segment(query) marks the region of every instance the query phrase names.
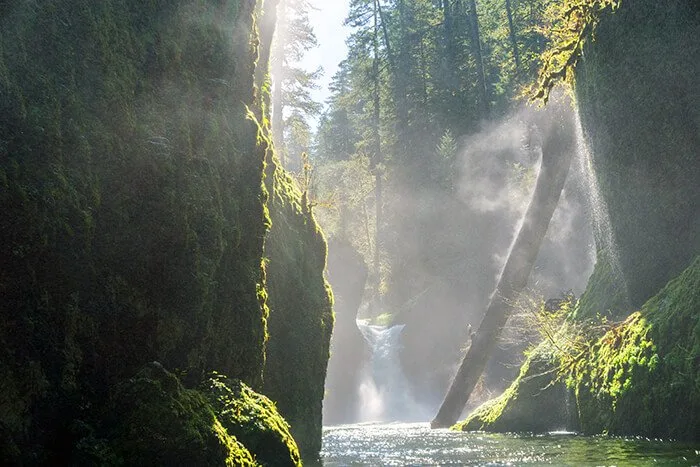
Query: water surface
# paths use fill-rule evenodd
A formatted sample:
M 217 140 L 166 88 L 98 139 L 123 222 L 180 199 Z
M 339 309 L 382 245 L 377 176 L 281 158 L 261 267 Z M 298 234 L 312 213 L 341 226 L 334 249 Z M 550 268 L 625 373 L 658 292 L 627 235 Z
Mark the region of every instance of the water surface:
M 323 446 L 321 456 L 324 467 L 356 465 L 386 466 L 407 465 L 486 465 L 490 466 L 515 465 L 630 466 L 664 465 L 669 466 L 700 465 L 700 445 L 647 439 L 580 436 L 572 433 L 552 433 L 545 435 L 499 434 L 453 432 L 448 430 L 430 430 L 428 423 L 392 423 L 386 424 L 369 423 L 328 427 L 324 427 Z

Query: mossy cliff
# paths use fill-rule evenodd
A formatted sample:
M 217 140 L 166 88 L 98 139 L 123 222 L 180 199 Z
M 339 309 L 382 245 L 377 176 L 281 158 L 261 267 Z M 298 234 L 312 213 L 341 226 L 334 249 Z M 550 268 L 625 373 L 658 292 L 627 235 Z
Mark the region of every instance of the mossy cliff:
M 608 433 L 698 439 L 700 428 L 698 418 L 700 399 L 700 301 L 698 275 L 700 268 L 700 218 L 697 207 L 700 203 L 700 166 L 697 155 L 700 150 L 700 90 L 696 84 L 700 68 L 700 11 L 692 0 L 657 2 L 649 0 L 622 0 L 616 11 L 601 16 L 593 41 L 587 41 L 576 69 L 576 94 L 584 132 L 590 147 L 601 196 L 607 206 L 615 245 L 599 245 L 598 263 L 572 318 L 607 331 L 596 337 L 587 336 L 587 348 L 575 366 L 569 366 L 555 385 L 574 392 L 576 421 L 567 427 L 589 433 Z M 524 420 L 511 414 L 532 413 L 533 406 L 543 410 L 558 410 L 560 400 L 544 405 L 531 394 L 522 397 L 524 384 L 533 376 L 531 356 L 514 385 L 499 400 L 477 410 L 468 420 L 466 429 L 516 430 L 526 425 Z M 555 358 L 546 359 L 542 371 L 561 372 L 562 364 Z M 559 429 L 564 420 L 543 429 Z M 552 381 L 543 378 L 543 389 Z M 619 321 L 612 325 L 601 318 Z
M 84 436 L 77 443 L 71 461 L 81 465 L 189 465 L 196 466 L 225 465 L 229 466 L 250 465 L 300 466 L 301 462 L 297 446 L 289 432 L 289 427 L 268 398 L 256 393 L 243 383 L 216 373 L 211 374 L 195 389 L 185 389 L 176 376 L 168 372 L 157 362 L 148 363 L 136 376 L 117 385 L 99 422 L 93 426 L 83 425 L 79 426 Z
M 576 69 L 576 94 L 584 132 L 592 154 L 595 171 L 602 197 L 608 208 L 612 232 L 619 250 L 617 254 L 632 306 L 638 308 L 688 265 L 690 260 L 700 252 L 700 194 L 698 153 L 700 149 L 700 89 L 697 85 L 700 68 L 700 46 L 696 39 L 700 33 L 700 12 L 694 0 L 672 0 L 664 2 L 649 0 L 623 0 L 617 10 L 601 19 L 594 40 L 585 47 L 583 57 Z
M 272 154 L 261 130 L 248 116 L 248 108 L 263 122 L 267 60 L 257 58 L 267 45 L 255 26 L 263 2 L 255 0 L 204 1 L 51 0 L 43 2 L 3 2 L 0 16 L 0 235 L 0 448 L 19 463 L 69 462 L 77 442 L 85 436 L 80 426 L 99 426 L 108 400 L 148 362 L 157 361 L 194 389 L 208 372 L 213 369 L 261 391 L 268 336 L 268 291 L 263 270 L 264 242 L 270 223 L 263 167 Z M 326 250 L 320 235 L 283 229 L 300 242 L 309 242 L 321 258 Z M 325 367 L 328 348 L 321 343 L 314 350 L 314 367 Z M 321 279 L 323 260 L 308 266 Z M 322 386 L 323 373 L 317 370 L 313 384 Z M 329 293 L 310 289 L 325 301 Z M 299 214 L 313 224 L 309 212 Z M 300 345 L 298 339 L 282 345 Z M 309 413 L 321 412 L 309 404 Z
M 693 0 L 658 2 L 647 0 L 623 0 L 617 10 L 601 19 L 593 42 L 587 45 L 576 69 L 576 92 L 584 133 L 592 153 L 596 177 L 609 214 L 611 230 L 617 247 L 616 260 L 625 285 L 610 287 L 615 281 L 611 274 L 607 282 L 595 273 L 580 304 L 581 316 L 590 318 L 602 294 L 611 303 L 618 303 L 618 318 L 621 300 L 615 297 L 623 286 L 630 302 L 627 311 L 641 310 L 602 337 L 576 371 L 581 429 L 587 432 L 605 431 L 685 438 L 698 436 L 698 381 L 696 373 L 700 356 L 699 337 L 700 297 L 697 293 L 698 261 L 693 259 L 700 253 L 700 184 L 700 166 L 697 155 L 700 150 L 700 90 L 696 84 L 700 68 L 700 11 Z M 607 309 L 597 309 L 597 314 L 606 315 Z M 598 265 L 605 265 L 605 258 L 599 257 Z
M 601 337 L 589 341 L 574 365 L 569 365 L 563 373 L 559 354 L 546 351 L 552 347 L 545 341 L 527 359 L 518 378 L 504 394 L 480 407 L 454 429 L 498 431 L 531 431 L 540 432 L 566 428 L 593 434 L 600 433 L 697 440 L 700 433 L 700 311 L 700 256 L 690 267 L 624 321 L 610 326 Z
M 575 389 L 581 431 L 588 433 L 635 434 L 645 436 L 684 439 L 700 437 L 700 256 L 691 266 L 642 307 L 640 311 L 632 314 L 622 323 L 611 328 L 593 345 L 587 358 L 581 360 L 571 373 L 568 384 Z
M 292 426 L 292 433 L 299 444 L 304 459 L 314 460 L 321 449 L 322 405 L 331 334 L 334 320 L 330 287 L 322 274 L 326 264 L 327 247 L 323 235 L 313 217 L 306 193 L 301 193 L 293 179 L 278 167 L 278 160 L 272 160 L 269 168 L 270 208 L 272 228 L 266 242 L 265 250 L 270 312 L 268 323 L 270 337 L 264 375 L 264 392 L 275 401 L 280 412 Z

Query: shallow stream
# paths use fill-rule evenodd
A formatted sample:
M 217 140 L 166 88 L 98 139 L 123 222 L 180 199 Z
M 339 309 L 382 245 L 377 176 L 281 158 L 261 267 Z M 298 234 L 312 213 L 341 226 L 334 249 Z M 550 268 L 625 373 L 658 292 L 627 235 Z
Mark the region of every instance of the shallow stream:
M 542 435 L 468 433 L 445 430 L 431 430 L 427 423 L 367 423 L 360 424 L 325 427 L 323 437 L 322 460 L 324 467 L 335 466 L 462 465 L 482 465 L 493 466 L 516 465 L 629 466 L 665 465 L 670 466 L 700 466 L 700 444 L 689 444 L 677 442 L 631 438 L 599 437 L 582 436 L 571 433 L 553 433 Z

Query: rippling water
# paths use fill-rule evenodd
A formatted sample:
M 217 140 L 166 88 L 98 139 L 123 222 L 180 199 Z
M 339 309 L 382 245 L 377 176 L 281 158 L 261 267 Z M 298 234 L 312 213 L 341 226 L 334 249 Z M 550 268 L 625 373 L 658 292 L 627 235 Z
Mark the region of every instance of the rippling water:
M 370 465 L 374 466 L 417 465 L 541 465 L 604 466 L 689 465 L 700 465 L 700 444 L 693 445 L 667 441 L 640 439 L 580 436 L 572 433 L 552 433 L 545 435 L 520 435 L 452 432 L 447 430 L 431 430 L 427 423 L 402 423 L 380 424 L 367 423 L 324 428 L 323 445 L 321 456 L 324 466 Z

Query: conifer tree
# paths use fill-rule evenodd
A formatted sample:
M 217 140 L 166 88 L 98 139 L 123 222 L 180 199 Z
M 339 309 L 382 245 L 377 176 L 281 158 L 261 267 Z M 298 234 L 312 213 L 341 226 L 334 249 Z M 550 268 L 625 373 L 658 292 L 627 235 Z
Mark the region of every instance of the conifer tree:
M 301 153 L 291 152 L 287 146 L 288 138 L 294 136 L 297 144 L 301 141 L 297 136 L 304 125 L 310 133 L 309 119 L 318 116 L 322 106 L 312 98 L 311 92 L 318 87 L 317 83 L 322 73 L 321 68 L 311 71 L 306 70 L 298 65 L 307 52 L 318 45 L 316 36 L 309 21 L 309 9 L 312 8 L 308 0 L 280 0 L 277 15 L 277 26 L 274 39 L 271 62 L 273 84 L 272 101 L 273 108 L 272 117 L 273 141 L 283 164 L 295 169 L 300 167 L 299 158 Z M 289 124 L 295 125 L 294 131 L 286 130 Z M 309 151 L 310 147 L 304 147 L 303 152 Z M 295 146 L 294 151 L 300 149 Z

